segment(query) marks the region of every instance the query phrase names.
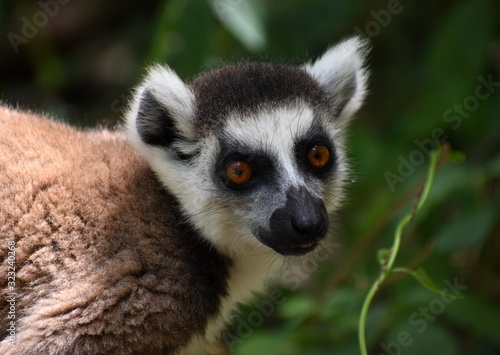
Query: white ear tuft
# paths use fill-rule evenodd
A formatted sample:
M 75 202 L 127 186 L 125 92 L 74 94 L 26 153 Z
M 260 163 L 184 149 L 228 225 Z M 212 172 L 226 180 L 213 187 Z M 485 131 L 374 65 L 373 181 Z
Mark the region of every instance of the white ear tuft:
M 346 123 L 360 107 L 366 94 L 366 90 L 368 75 L 367 71 L 364 67 L 364 63 L 368 50 L 368 42 L 358 37 L 354 37 L 344 41 L 337 45 L 328 49 L 322 56 L 313 63 L 306 64 L 304 68 L 326 91 L 329 95 L 333 113 L 341 123 Z
M 177 140 L 192 140 L 195 136 L 194 124 L 195 98 L 193 93 L 171 69 L 167 67 L 156 65 L 150 69 L 142 84 L 137 88 L 126 117 L 129 139 L 141 152 L 149 146 L 168 148 Z

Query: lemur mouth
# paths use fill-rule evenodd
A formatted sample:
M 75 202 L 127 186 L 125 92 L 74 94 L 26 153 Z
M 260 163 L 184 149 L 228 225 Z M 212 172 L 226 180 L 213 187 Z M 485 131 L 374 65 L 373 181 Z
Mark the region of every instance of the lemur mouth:
M 303 244 L 298 246 L 301 248 L 307 249 L 315 245 L 316 244 L 318 243 L 310 242 L 312 243 Z
M 254 236 L 263 244 L 278 253 L 284 256 L 302 256 L 311 252 L 317 248 L 326 235 L 326 229 L 319 235 L 312 236 L 308 238 L 286 238 L 274 235 L 270 232 L 262 228 L 254 231 Z
M 277 245 L 273 247 L 272 248 L 278 253 L 285 256 L 301 256 L 313 251 L 319 245 L 319 241 L 315 241 L 317 242 L 313 242 L 296 245 L 287 245 L 285 246 L 281 245 Z

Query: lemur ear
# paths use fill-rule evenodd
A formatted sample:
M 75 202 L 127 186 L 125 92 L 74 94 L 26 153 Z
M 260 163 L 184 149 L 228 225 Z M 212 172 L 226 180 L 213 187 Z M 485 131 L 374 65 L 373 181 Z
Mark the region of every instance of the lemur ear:
M 193 140 L 195 136 L 193 122 L 195 103 L 194 95 L 187 85 L 169 68 L 158 65 L 150 69 L 142 85 L 138 88 L 135 100 L 131 105 L 127 118 L 127 123 L 129 134 L 133 143 L 140 148 L 144 145 L 149 146 L 168 148 L 175 142 L 181 140 Z
M 344 41 L 337 45 L 328 49 L 321 57 L 312 63 L 305 64 L 304 68 L 328 93 L 333 114 L 342 123 L 346 123 L 360 107 L 366 94 L 366 90 L 368 75 L 367 71 L 364 67 L 364 61 L 368 51 L 367 42 L 358 37 L 354 37 Z

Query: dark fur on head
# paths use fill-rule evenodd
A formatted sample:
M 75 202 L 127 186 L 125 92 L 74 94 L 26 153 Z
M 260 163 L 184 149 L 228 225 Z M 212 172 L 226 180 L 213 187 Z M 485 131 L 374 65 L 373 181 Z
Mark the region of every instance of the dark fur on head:
M 228 66 L 203 74 L 194 80 L 190 85 L 196 97 L 196 126 L 201 137 L 202 136 L 220 126 L 229 113 L 236 113 L 243 118 L 252 112 L 259 110 L 266 106 L 271 107 L 285 104 L 300 100 L 310 103 L 314 107 L 325 109 L 329 103 L 325 100 L 327 94 L 310 75 L 300 68 L 276 64 L 264 63 L 250 63 Z

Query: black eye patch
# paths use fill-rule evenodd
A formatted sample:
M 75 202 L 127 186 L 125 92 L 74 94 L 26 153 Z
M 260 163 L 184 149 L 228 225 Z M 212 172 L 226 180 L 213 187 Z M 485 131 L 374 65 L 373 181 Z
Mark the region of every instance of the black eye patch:
M 276 175 L 276 169 L 271 157 L 262 152 L 252 152 L 248 149 L 240 147 L 231 147 L 221 144 L 221 149 L 215 167 L 215 171 L 216 179 L 226 188 L 233 191 L 252 191 L 257 188 L 271 184 Z M 251 178 L 243 184 L 235 183 L 228 174 L 228 168 L 239 162 L 248 165 L 251 169 Z
M 325 134 L 319 133 L 309 134 L 298 140 L 294 146 L 296 160 L 299 168 L 302 172 L 321 178 L 327 177 L 333 170 L 336 164 L 336 155 L 334 146 L 330 139 Z M 319 160 L 322 164 L 317 164 Z

